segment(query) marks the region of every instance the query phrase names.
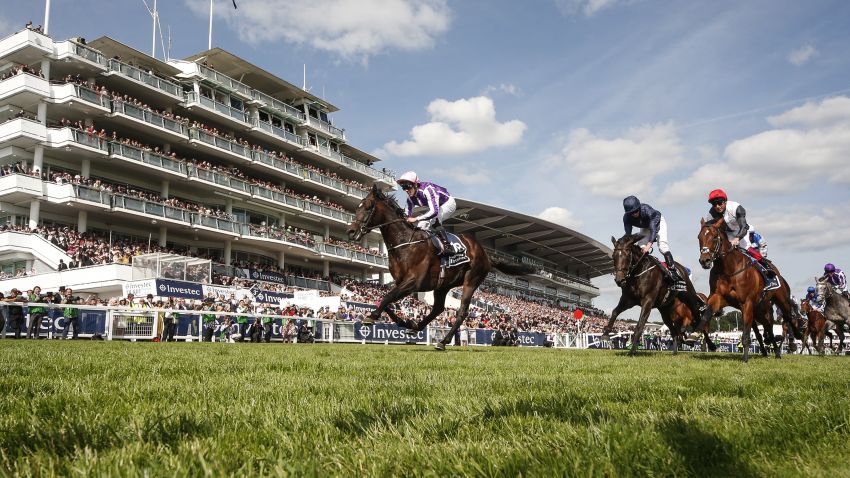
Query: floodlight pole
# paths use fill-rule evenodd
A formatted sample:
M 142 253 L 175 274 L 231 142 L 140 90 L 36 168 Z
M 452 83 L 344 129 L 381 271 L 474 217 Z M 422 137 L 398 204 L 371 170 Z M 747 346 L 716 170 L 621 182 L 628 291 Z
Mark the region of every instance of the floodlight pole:
M 49 27 L 50 8 L 51 4 L 51 0 L 46 0 L 45 7 L 45 11 L 43 31 L 44 35 L 48 35 Z

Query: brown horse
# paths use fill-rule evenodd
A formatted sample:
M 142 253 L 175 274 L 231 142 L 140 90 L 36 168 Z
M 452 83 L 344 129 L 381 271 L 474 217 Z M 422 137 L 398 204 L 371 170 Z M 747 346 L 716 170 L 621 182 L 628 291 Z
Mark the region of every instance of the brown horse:
M 507 274 L 514 275 L 533 273 L 533 268 L 524 264 L 503 262 L 490 259 L 481 245 L 472 236 L 465 234 L 459 236 L 465 247 L 470 260 L 466 263 L 443 269 L 435 247 L 428 232 L 416 228 L 408 222 L 405 214 L 394 198 L 385 194 L 374 184 L 372 189 L 357 208 L 354 221 L 350 224 L 347 232 L 350 239 L 356 242 L 372 229 L 379 228 L 388 250 L 389 268 L 395 284 L 364 323 L 374 322 L 385 312 L 398 325 L 416 331 L 424 330 L 430 322 L 445 310 L 445 299 L 450 290 L 456 287 L 462 287 L 461 304 L 457 312 L 457 318 L 448 334 L 435 346 L 439 350 L 445 350 L 445 346 L 453 337 L 467 316 L 470 302 L 474 293 L 494 267 Z M 434 290 L 434 304 L 429 314 L 418 323 L 410 319 L 402 320 L 389 306 L 393 303 L 413 293 Z
M 808 342 L 809 337 L 811 337 L 812 343 L 819 354 L 824 356 L 824 338 L 828 331 L 830 325 L 823 313 L 818 310 L 807 300 L 803 299 L 801 302 L 801 311 L 809 319 L 803 330 L 803 337 L 802 342 L 804 347 L 811 353 L 811 349 Z M 843 335 L 839 327 L 840 347 L 843 348 Z M 832 345 L 832 337 L 830 333 L 830 345 Z
M 708 304 L 715 314 L 727 306 L 741 310 L 743 321 L 742 339 L 743 351 L 742 361 L 748 362 L 751 340 L 751 332 L 754 321 L 765 323 L 765 338 L 769 344 L 775 344 L 772 328 L 772 304 L 776 304 L 782 312 L 783 319 L 790 327 L 795 337 L 802 338 L 794 319 L 794 310 L 787 282 L 775 271 L 780 280 L 780 288 L 764 292 L 764 279 L 748 257 L 737 247 L 733 247 L 726 234 L 723 218 L 708 222 L 703 219 L 698 237 L 700 248 L 700 264 L 705 269 L 710 269 L 710 293 Z M 780 357 L 780 347 L 774 347 L 776 359 Z
M 697 320 L 694 319 L 694 314 L 689 306 L 678 298 L 676 298 L 672 309 L 671 318 L 671 324 L 667 324 L 673 338 L 674 355 L 679 347 L 680 343 L 684 342 L 684 335 L 683 331 L 696 325 Z M 703 337 L 702 350 L 716 351 L 716 346 L 709 336 L 710 326 L 710 321 L 705 324 L 701 330 Z M 701 293 L 696 293 L 703 303 L 707 302 L 707 297 Z
M 611 238 L 614 247 L 613 258 L 615 270 L 614 275 L 615 282 L 621 289 L 621 296 L 609 319 L 608 323 L 603 329 L 602 338 L 606 341 L 619 313 L 638 305 L 642 308 L 633 336 L 629 355 L 635 354 L 647 320 L 652 309 L 658 309 L 663 321 L 669 328 L 674 339 L 674 352 L 678 350 L 679 337 L 681 333 L 680 326 L 671 319 L 678 295 L 692 294 L 692 302 L 693 314 L 699 314 L 695 291 L 684 269 L 680 264 L 676 264 L 680 277 L 685 278 L 687 291 L 678 293 L 670 288 L 665 279 L 665 274 L 660 264 L 641 252 L 637 242 L 643 237 L 639 235 L 625 235 L 618 240 Z

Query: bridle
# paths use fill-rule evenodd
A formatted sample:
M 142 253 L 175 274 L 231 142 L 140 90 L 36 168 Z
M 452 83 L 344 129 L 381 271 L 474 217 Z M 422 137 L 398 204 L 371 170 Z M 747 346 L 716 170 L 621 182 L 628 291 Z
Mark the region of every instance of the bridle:
M 367 210 L 367 215 L 365 220 L 360 222 L 358 231 L 360 236 L 361 237 L 374 229 L 383 227 L 383 226 L 398 222 L 401 222 L 405 219 L 398 218 L 382 223 L 377 224 L 369 226 L 377 208 L 378 199 L 374 199 L 372 206 Z
M 624 274 L 623 283 L 627 282 L 631 279 L 639 276 L 643 274 L 648 271 L 651 267 L 646 269 L 642 271 L 636 276 L 634 274 L 635 270 L 639 264 L 643 261 L 647 254 L 643 253 L 636 261 L 635 256 L 636 254 L 632 251 L 629 255 L 629 266 Z M 615 269 L 615 272 L 619 272 L 619 270 Z
M 722 258 L 726 254 L 721 252 L 722 243 L 720 235 L 720 232 L 717 232 L 714 237 L 714 246 L 713 251 L 707 247 L 702 247 L 700 251 L 702 255 L 703 254 L 711 253 L 709 262 L 714 262 L 718 259 Z M 715 229 L 708 225 L 705 225 L 704 228 L 708 228 Z

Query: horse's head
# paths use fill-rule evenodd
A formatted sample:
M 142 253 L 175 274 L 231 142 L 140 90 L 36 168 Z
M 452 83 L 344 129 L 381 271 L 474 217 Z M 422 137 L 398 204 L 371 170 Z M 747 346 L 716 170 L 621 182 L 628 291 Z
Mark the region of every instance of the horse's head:
M 403 213 L 394 199 L 384 194 L 375 183 L 369 193 L 361 202 L 356 210 L 354 219 L 347 229 L 347 233 L 350 240 L 358 241 L 367 233 L 373 229 L 389 222 L 394 214 L 400 218 L 403 218 Z
M 819 296 L 819 300 L 823 303 L 830 297 L 832 293 L 832 289 L 826 278 L 816 278 L 816 292 Z
M 802 299 L 800 303 L 800 310 L 802 314 L 807 315 L 808 315 L 812 308 L 811 304 L 810 304 L 809 300 L 805 299 Z
M 725 234 L 724 227 L 725 221 L 722 218 L 715 221 L 711 221 L 707 222 L 701 218 L 701 228 L 698 237 L 700 252 L 699 263 L 705 269 L 710 269 L 716 259 L 720 256 L 724 241 L 728 241 Z
M 640 235 L 626 235 L 617 240 L 612 235 L 611 240 L 614 247 L 612 258 L 614 263 L 614 278 L 616 285 L 621 286 L 627 280 L 630 270 L 634 264 L 635 257 L 638 253 L 636 243 L 644 237 Z

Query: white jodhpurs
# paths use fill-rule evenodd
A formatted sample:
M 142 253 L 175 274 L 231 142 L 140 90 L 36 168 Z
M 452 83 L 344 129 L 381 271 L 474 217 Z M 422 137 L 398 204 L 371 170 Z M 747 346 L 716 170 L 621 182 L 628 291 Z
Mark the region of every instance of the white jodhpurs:
M 658 245 L 659 251 L 663 254 L 670 251 L 667 236 L 667 232 L 666 221 L 662 215 L 657 233 L 656 241 Z M 642 228 L 637 232 L 645 237 L 636 244 L 642 246 L 648 242 L 650 232 L 648 228 Z
M 427 220 L 420 221 L 416 224 L 420 229 L 427 230 L 432 229 L 437 218 L 441 224 L 445 224 L 446 220 L 453 216 L 456 210 L 456 203 L 453 197 L 449 197 L 445 204 L 441 205 L 437 217 Z

